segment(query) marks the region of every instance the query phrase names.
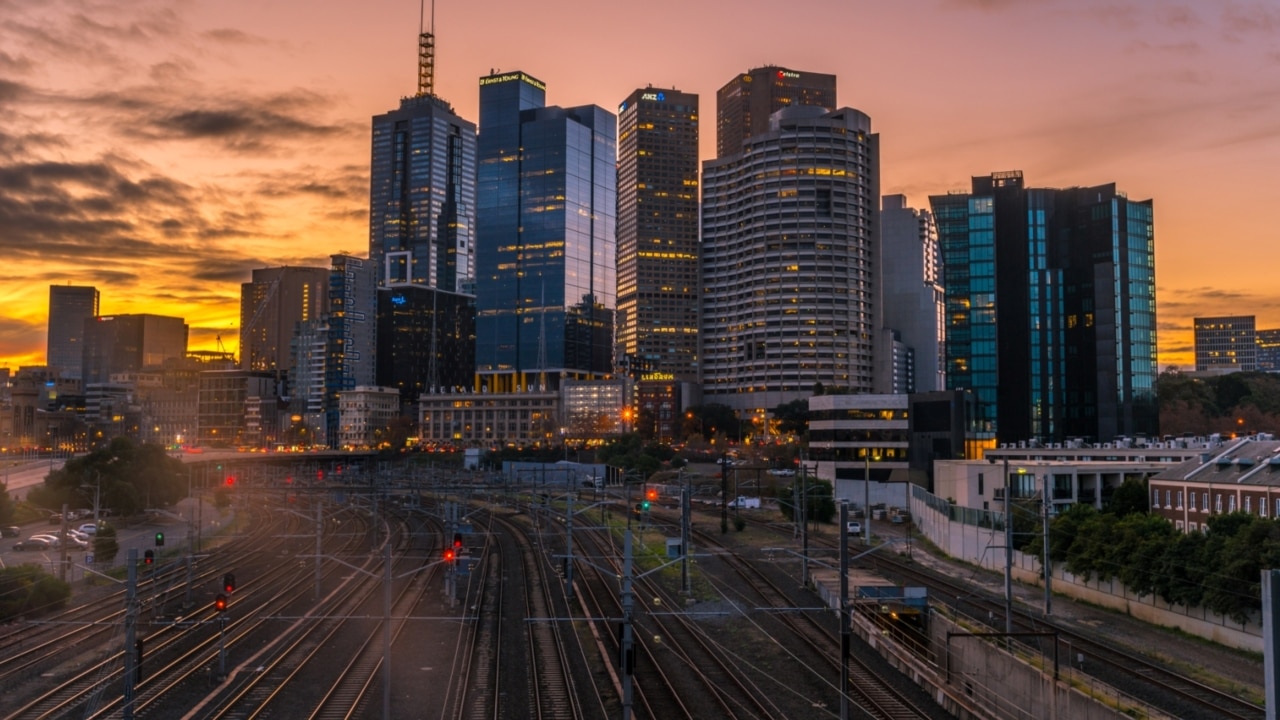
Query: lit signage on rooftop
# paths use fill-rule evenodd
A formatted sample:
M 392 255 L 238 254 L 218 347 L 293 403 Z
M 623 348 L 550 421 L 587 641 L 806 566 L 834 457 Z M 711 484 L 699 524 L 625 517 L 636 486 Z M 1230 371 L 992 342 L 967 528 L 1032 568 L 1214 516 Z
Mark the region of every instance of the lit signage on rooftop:
M 480 78 L 480 86 L 484 86 L 514 81 L 522 81 L 540 90 L 546 91 L 545 84 L 530 76 L 522 72 L 515 72 L 498 75 L 487 76 Z
M 665 94 L 661 92 L 655 93 L 645 93 L 641 95 L 641 100 L 654 101 L 661 102 L 665 100 Z
M 800 78 L 800 74 L 795 72 L 789 71 L 779 70 L 777 74 L 778 78 L 783 79 L 783 78 L 796 79 Z
M 395 294 L 390 297 L 391 303 L 395 305 L 404 305 L 408 302 L 405 296 L 401 294 Z

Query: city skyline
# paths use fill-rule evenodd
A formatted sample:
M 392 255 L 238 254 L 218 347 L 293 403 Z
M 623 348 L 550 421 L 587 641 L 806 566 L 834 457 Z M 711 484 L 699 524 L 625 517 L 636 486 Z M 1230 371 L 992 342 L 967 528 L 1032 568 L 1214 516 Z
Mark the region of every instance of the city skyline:
M 1155 204 L 1160 366 L 1193 364 L 1192 316 L 1256 314 L 1259 328 L 1280 326 L 1280 300 L 1262 274 L 1239 274 L 1239 263 L 1266 265 L 1274 251 L 1265 217 L 1280 124 L 1280 12 L 1262 3 L 1015 3 L 1004 0 L 945 0 L 863 8 L 810 0 L 784 10 L 757 3 L 736 4 L 734 13 L 658 1 L 637 18 L 620 7 L 593 8 L 588 18 L 574 2 L 478 9 L 444 1 L 436 8 L 437 92 L 467 121 L 478 121 L 479 78 L 495 70 L 524 70 L 545 81 L 556 105 L 615 105 L 630 90 L 650 84 L 702 95 L 702 117 L 713 118 L 715 91 L 736 74 L 771 63 L 838 77 L 839 103 L 871 115 L 882 141 L 882 194 L 904 194 L 910 206 L 925 207 L 928 195 L 967 189 L 971 177 L 1016 168 L 1038 187 L 1088 186 L 1107 181 Z M 8 311 L 0 322 L 0 368 L 45 363 L 48 285 L 95 285 L 105 314 L 150 313 L 183 317 L 190 326 L 192 349 L 236 348 L 240 288 L 255 268 L 328 265 L 328 255 L 367 251 L 370 121 L 416 91 L 418 5 L 381 1 L 358 13 L 342 3 L 227 3 L 206 7 L 181 0 L 99 4 L 0 2 L 0 220 L 0 243 L 9 259 L 0 287 Z M 714 157 L 715 134 L 703 123 L 700 160 Z

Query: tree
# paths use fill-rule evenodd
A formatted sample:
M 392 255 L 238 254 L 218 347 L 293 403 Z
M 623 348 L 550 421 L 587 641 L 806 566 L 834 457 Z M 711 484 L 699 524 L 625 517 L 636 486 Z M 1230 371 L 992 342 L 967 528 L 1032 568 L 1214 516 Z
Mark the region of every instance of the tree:
M 830 523 L 836 513 L 836 507 L 831 483 L 814 478 L 808 478 L 806 482 L 799 487 L 806 493 L 806 513 L 809 520 L 824 523 Z M 787 519 L 794 521 L 798 512 L 794 502 L 796 495 L 795 485 L 781 490 L 777 498 L 780 510 Z
M 94 562 L 106 566 L 111 565 L 119 551 L 119 545 L 116 531 L 114 527 L 105 523 L 100 523 L 96 529 L 93 541 Z
M 1135 513 L 1147 513 L 1149 508 L 1148 484 L 1145 478 L 1127 477 L 1112 495 L 1104 510 L 1113 513 L 1120 517 Z
M 794 401 L 779 405 L 773 409 L 772 413 L 778 422 L 778 429 L 781 434 L 801 436 L 807 432 L 809 419 L 808 399 L 799 399 Z
M 70 585 L 50 575 L 34 565 L 21 565 L 0 569 L 0 623 L 6 623 L 25 615 L 38 614 L 54 611 L 63 608 L 70 596 Z
M 13 521 L 15 507 L 12 499 L 8 492 L 7 484 L 0 482 L 0 523 L 9 523 Z

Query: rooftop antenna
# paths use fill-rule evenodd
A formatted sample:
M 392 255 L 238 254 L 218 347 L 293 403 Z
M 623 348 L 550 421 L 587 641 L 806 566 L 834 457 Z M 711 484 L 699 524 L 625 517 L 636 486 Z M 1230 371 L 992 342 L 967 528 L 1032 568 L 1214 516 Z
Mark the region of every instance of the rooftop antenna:
M 425 10 L 426 0 L 420 4 L 420 24 L 419 47 L 418 80 L 417 96 L 434 95 L 435 40 L 434 35 L 434 0 L 431 0 L 430 26 L 424 28 Z

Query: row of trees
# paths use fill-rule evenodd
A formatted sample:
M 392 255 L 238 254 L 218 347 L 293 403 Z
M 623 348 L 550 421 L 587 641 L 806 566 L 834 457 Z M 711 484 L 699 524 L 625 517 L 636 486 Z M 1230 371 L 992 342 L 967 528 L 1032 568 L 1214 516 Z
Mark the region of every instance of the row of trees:
M 1162 433 L 1174 435 L 1243 434 L 1280 429 L 1280 377 L 1269 373 L 1242 372 L 1207 378 L 1192 378 L 1172 368 L 1161 373 L 1157 381 L 1157 394 L 1160 405 L 1160 428 Z
M 1241 512 L 1210 517 L 1207 532 L 1180 532 L 1167 519 L 1145 512 L 1146 483 L 1128 481 L 1103 512 L 1085 504 L 1076 505 L 1055 518 L 1049 528 L 1050 559 L 1083 579 L 1117 580 L 1140 597 L 1153 595 L 1169 603 L 1208 609 L 1242 624 L 1261 609 L 1261 570 L 1280 566 L 1280 521 Z M 1014 528 L 1022 550 L 1042 558 L 1042 533 L 1034 525 L 1034 510 L 1014 511 Z

